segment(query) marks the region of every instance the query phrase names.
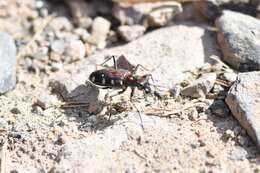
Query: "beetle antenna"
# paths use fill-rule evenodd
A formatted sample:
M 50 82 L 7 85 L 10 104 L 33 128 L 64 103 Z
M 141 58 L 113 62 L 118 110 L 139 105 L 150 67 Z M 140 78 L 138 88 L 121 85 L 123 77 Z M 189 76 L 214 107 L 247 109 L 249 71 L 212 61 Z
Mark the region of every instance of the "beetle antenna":
M 144 130 L 143 122 L 141 114 L 139 110 L 135 104 L 131 101 L 130 102 L 137 111 L 141 124 L 140 124 L 143 130 Z

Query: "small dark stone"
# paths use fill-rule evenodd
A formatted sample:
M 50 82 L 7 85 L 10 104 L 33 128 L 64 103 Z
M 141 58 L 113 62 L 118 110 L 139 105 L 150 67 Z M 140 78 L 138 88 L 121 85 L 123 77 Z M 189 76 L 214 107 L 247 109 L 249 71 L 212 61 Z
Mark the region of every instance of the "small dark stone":
M 16 108 L 12 108 L 10 111 L 11 113 L 16 114 L 20 114 L 21 113 L 19 109 L 15 107 Z
M 229 116 L 230 112 L 228 107 L 224 101 L 222 100 L 216 100 L 210 107 L 211 113 L 219 117 L 225 117 Z

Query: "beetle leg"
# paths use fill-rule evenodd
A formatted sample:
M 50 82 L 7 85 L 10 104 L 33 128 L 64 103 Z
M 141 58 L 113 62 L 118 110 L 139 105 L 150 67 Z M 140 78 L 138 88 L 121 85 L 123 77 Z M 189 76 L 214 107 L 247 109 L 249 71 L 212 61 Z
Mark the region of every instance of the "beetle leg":
M 111 107 L 112 103 L 111 104 L 112 100 L 112 97 L 114 97 L 123 93 L 126 91 L 127 87 L 124 88 L 120 91 L 115 94 L 109 96 L 109 109 L 108 107 L 109 113 L 109 121 L 111 117 L 112 105 Z M 105 96 L 105 99 L 106 101 L 109 94 L 107 93 Z
M 137 70 L 141 67 L 147 71 L 149 71 L 147 68 L 140 64 L 137 64 L 135 68 L 133 70 L 133 74 L 136 74 Z
M 132 100 L 130 98 L 130 102 L 132 105 L 137 111 L 140 121 L 140 125 L 144 131 L 144 127 L 142 118 L 141 114 L 139 110 Z M 132 89 L 132 91 L 133 91 L 133 90 Z
M 131 102 L 134 95 L 135 88 L 133 86 L 131 89 L 130 98 L 130 100 Z
M 126 86 L 125 88 L 124 88 L 120 91 L 110 96 L 111 98 L 121 94 L 125 92 L 127 88 Z
M 113 54 L 112 56 L 108 56 L 105 61 L 101 64 L 99 65 L 104 66 L 105 63 L 112 59 L 113 59 L 114 67 L 114 69 L 117 69 L 117 65 L 116 62 L 115 57 Z

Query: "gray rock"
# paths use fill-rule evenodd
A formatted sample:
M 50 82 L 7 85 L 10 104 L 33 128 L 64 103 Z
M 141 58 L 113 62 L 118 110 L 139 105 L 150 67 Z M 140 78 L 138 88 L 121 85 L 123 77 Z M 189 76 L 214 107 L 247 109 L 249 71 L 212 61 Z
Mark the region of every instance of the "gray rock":
M 260 120 L 259 122 L 260 114 L 259 110 L 260 104 L 260 99 L 259 101 L 260 95 L 260 72 L 250 72 L 246 73 L 242 73 L 238 74 L 238 78 L 230 89 L 226 98 L 226 102 L 234 116 L 238 120 L 242 127 L 246 129 L 248 134 L 249 134 L 259 147 L 260 147 Z
M 65 42 L 62 40 L 56 40 L 52 42 L 50 46 L 51 50 L 57 53 L 62 54 L 64 53 L 65 49 Z
M 16 82 L 16 48 L 14 42 L 12 38 L 9 34 L 1 32 L 0 33 L 0 78 L 0 94 L 6 93 L 6 92 L 11 90 L 15 88 Z
M 85 46 L 81 40 L 75 40 L 70 42 L 69 42 L 67 46 L 66 44 L 65 51 L 65 55 L 71 58 L 72 59 L 80 59 L 84 58 L 86 51 Z
M 146 29 L 144 26 L 140 25 L 136 25 L 130 26 L 124 25 L 119 27 L 118 28 L 118 32 L 121 37 L 126 41 L 128 42 L 133 40 L 143 35 Z
M 82 28 L 78 28 L 74 30 L 74 33 L 79 36 L 80 39 L 84 41 L 82 42 L 85 42 L 89 39 L 90 35 L 86 29 Z
M 96 17 L 93 22 L 92 28 L 91 31 L 91 35 L 89 39 L 88 38 L 88 42 L 95 45 L 100 49 L 101 49 L 105 48 L 106 44 L 106 39 L 110 29 L 111 23 L 106 19 L 102 17 Z
M 246 159 L 247 155 L 248 155 L 247 151 L 243 148 L 239 146 L 235 146 L 231 152 L 230 154 L 230 158 L 233 160 L 242 160 Z
M 63 17 L 57 17 L 53 19 L 50 23 L 48 27 L 49 27 L 55 31 L 71 31 L 73 27 L 71 23 L 68 19 L 69 18 Z
M 52 91 L 52 93 L 56 94 L 63 101 L 72 102 L 81 102 L 86 104 L 87 105 L 87 109 L 86 110 L 90 113 L 96 113 L 101 111 L 103 107 L 102 103 L 99 100 L 99 89 L 93 86 L 91 83 L 87 82 L 85 83 L 86 80 L 91 70 L 92 72 L 94 67 L 88 66 L 89 67 L 84 70 L 80 69 L 76 72 L 71 75 L 67 74 L 65 74 L 61 72 L 57 75 L 50 81 L 49 85 Z
M 252 71 L 260 69 L 260 21 L 255 18 L 240 13 L 228 11 L 224 11 L 223 15 L 215 22 L 219 31 L 218 36 L 218 41 L 221 47 L 224 54 L 223 59 L 229 64 L 236 69 L 240 71 Z
M 90 172 L 107 172 L 108 170 L 112 172 L 118 172 L 118 163 L 113 158 L 113 151 L 119 148 L 122 143 L 128 139 L 127 134 L 125 130 L 122 126 L 116 126 L 111 129 L 106 129 L 103 134 L 97 134 L 87 138 L 66 143 L 58 155 L 59 162 L 52 169 L 52 173 L 64 172 L 71 173 L 75 172 L 82 173 L 86 172 L 87 169 L 89 173 Z
M 200 78 L 195 81 L 190 85 L 186 87 L 182 90 L 182 95 L 194 98 L 205 97 L 206 97 L 207 93 L 212 89 L 215 83 L 216 78 L 216 74 L 214 73 L 205 73 L 207 74 L 203 74 Z
M 229 110 L 228 106 L 226 104 L 223 100 L 216 100 L 210 107 L 211 113 L 219 117 L 225 117 L 229 116 L 230 111 Z

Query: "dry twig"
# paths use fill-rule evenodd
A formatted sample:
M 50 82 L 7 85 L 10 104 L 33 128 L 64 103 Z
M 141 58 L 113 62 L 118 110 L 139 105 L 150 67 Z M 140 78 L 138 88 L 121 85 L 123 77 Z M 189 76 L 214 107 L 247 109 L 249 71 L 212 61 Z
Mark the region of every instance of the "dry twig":
M 28 50 L 28 49 L 32 44 L 41 34 L 48 25 L 56 15 L 51 15 L 47 17 L 43 20 L 42 24 L 37 30 L 31 39 L 25 46 L 17 55 L 17 59 L 20 59 Z

